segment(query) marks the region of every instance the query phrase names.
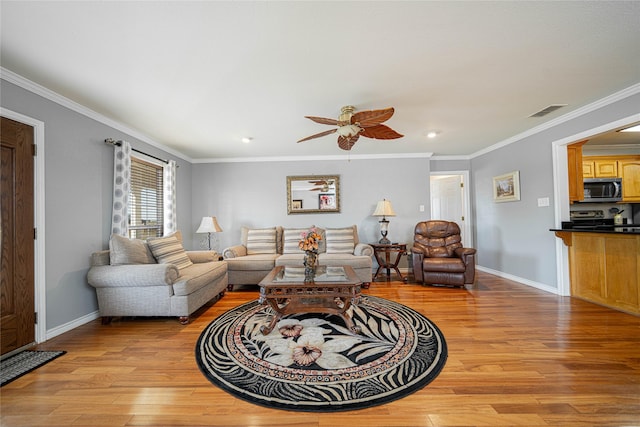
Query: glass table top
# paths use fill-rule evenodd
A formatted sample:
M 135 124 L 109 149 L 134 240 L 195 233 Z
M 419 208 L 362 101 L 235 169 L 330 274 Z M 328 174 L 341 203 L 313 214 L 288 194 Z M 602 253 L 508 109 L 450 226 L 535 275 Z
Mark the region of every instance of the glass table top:
M 348 277 L 343 267 L 318 266 L 316 270 L 316 274 L 314 278 L 314 282 L 334 282 L 347 281 Z M 284 266 L 274 278 L 273 282 L 297 282 L 304 281 L 305 273 L 305 267 L 289 266 Z

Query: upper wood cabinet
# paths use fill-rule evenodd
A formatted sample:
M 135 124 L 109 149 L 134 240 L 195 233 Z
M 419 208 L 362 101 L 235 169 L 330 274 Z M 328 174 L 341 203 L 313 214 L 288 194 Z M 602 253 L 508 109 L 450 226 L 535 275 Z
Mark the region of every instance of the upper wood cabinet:
M 591 159 L 588 157 L 583 157 L 583 178 L 605 178 L 618 177 L 618 161 L 614 159 Z
M 567 145 L 568 175 L 569 199 L 570 203 L 584 199 L 583 169 L 582 146 L 588 141 L 583 141 Z
M 582 157 L 583 178 L 610 178 L 614 177 L 622 178 L 622 190 L 623 202 L 640 202 L 640 155 L 621 155 L 619 156 L 588 156 Z
M 620 172 L 620 176 L 622 179 L 622 184 L 623 202 L 640 202 L 640 155 L 637 159 L 619 160 L 618 165 Z

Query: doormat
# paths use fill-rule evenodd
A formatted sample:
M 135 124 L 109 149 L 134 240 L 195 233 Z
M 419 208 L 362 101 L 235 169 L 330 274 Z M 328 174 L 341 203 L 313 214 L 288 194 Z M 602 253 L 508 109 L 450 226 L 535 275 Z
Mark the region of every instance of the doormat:
M 0 386 L 1 387 L 32 371 L 61 356 L 67 351 L 39 351 L 25 350 L 0 362 L 0 377 L 1 381 Z
M 268 324 L 272 314 L 271 308 L 254 301 L 235 308 L 220 316 L 204 329 L 196 346 L 196 360 L 201 371 L 212 383 L 238 398 L 266 407 L 298 411 L 339 411 L 360 409 L 383 404 L 402 398 L 423 388 L 441 372 L 447 359 L 447 349 L 444 337 L 435 324 L 419 313 L 399 303 L 367 295 L 351 309 L 353 322 L 362 329 L 359 334 L 346 327 L 343 320 L 337 315 L 308 313 L 285 316 L 268 335 L 262 335 L 261 326 Z

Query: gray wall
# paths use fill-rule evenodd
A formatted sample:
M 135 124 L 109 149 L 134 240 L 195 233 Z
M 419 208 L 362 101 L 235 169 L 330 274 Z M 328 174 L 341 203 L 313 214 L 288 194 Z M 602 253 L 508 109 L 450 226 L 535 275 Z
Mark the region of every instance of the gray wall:
M 527 137 L 517 142 L 475 158 L 471 162 L 475 227 L 475 240 L 478 251 L 478 264 L 483 267 L 542 284 L 550 288 L 557 288 L 556 263 L 556 237 L 548 229 L 556 227 L 554 212 L 554 188 L 552 164 L 552 143 L 637 114 L 640 110 L 640 94 L 636 94 Z M 492 199 L 492 177 L 515 170 L 520 170 L 521 200 L 516 202 L 494 203 Z M 550 207 L 537 207 L 537 198 L 550 197 Z M 568 179 L 566 174 L 558 179 Z
M 178 161 L 178 222 L 180 228 L 191 228 L 191 164 L 168 154 L 133 137 L 6 81 L 1 79 L 1 107 L 45 123 L 45 212 L 46 322 L 47 330 L 55 328 L 97 311 L 96 291 L 86 283 L 90 254 L 95 251 L 108 248 L 110 230 L 113 171 L 113 148 L 104 143 L 105 138 L 125 139 L 131 142 L 133 147 L 165 159 L 174 159 Z
M 556 288 L 555 251 L 555 236 L 549 229 L 554 227 L 552 162 L 551 146 L 547 143 L 546 149 L 540 149 L 538 145 L 521 141 L 472 160 L 472 180 L 474 199 L 475 241 L 478 250 L 477 259 L 479 265 L 495 270 L 524 278 Z M 494 203 L 493 197 L 492 177 L 519 170 L 521 201 Z M 537 200 L 541 197 L 549 197 L 551 206 L 537 208 Z
M 311 225 L 330 227 L 357 225 L 361 241 L 370 242 L 380 240 L 378 219 L 371 216 L 378 201 L 385 198 L 391 201 L 397 216 L 390 218 L 389 237 L 394 242 L 408 243 L 412 241 L 413 229 L 416 223 L 426 218 L 428 212 L 419 212 L 419 205 L 429 206 L 429 158 L 406 159 L 293 161 L 268 162 L 193 164 L 192 191 L 193 208 L 192 213 L 192 231 L 196 229 L 202 216 L 215 215 L 224 232 L 218 234 L 219 249 L 240 243 L 240 230 L 241 226 L 264 227 L 279 225 L 287 227 L 307 227 Z M 340 175 L 341 212 L 320 214 L 287 214 L 286 189 L 286 178 L 290 175 Z M 195 233 L 192 237 L 195 247 L 200 239 Z

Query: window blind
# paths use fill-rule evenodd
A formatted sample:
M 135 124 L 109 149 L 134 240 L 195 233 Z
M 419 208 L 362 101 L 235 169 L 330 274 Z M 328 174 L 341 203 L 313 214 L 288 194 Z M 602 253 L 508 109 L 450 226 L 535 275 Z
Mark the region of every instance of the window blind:
M 145 239 L 149 237 L 160 237 L 163 233 L 163 167 L 132 156 L 131 161 L 131 185 L 129 197 L 129 238 Z

